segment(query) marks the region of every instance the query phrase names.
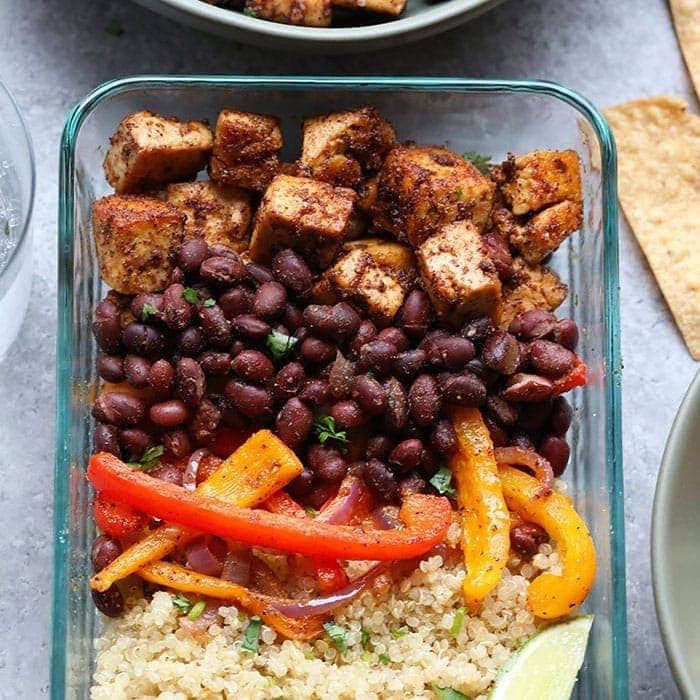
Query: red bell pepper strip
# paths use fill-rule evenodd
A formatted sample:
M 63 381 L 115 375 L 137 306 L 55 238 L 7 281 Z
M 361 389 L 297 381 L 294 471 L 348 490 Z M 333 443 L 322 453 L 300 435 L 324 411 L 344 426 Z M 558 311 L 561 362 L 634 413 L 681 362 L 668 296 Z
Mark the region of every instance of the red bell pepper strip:
M 552 396 L 554 398 L 575 388 L 580 386 L 584 386 L 587 382 L 587 365 L 576 356 L 576 363 L 574 367 L 570 372 L 555 380 L 554 381 L 554 388 Z
M 95 488 L 155 517 L 206 533 L 227 537 L 252 545 L 267 547 L 309 556 L 337 559 L 387 561 L 410 559 L 421 555 L 443 540 L 451 522 L 452 507 L 446 498 L 413 493 L 405 498 L 399 515 L 407 527 L 399 530 L 366 530 L 357 526 L 332 525 L 256 510 L 237 507 L 197 491 L 190 491 L 131 468 L 109 453 L 98 453 L 90 459 L 87 476 Z
M 93 517 L 98 528 L 111 538 L 122 539 L 143 529 L 148 521 L 148 516 L 144 513 L 138 511 L 128 505 L 106 497 L 102 492 L 96 496 L 93 506 Z

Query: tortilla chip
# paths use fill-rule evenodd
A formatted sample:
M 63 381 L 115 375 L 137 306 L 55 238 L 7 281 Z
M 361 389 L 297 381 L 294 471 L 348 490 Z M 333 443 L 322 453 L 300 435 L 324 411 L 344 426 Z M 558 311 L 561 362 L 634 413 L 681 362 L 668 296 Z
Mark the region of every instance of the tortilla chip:
M 686 64 L 695 88 L 696 94 L 700 97 L 700 0 L 669 0 L 676 32 Z
M 619 105 L 604 112 L 613 129 L 619 156 L 619 197 L 623 210 L 663 292 L 693 358 L 700 359 L 700 117 L 686 112 L 686 102 L 672 97 L 654 97 Z

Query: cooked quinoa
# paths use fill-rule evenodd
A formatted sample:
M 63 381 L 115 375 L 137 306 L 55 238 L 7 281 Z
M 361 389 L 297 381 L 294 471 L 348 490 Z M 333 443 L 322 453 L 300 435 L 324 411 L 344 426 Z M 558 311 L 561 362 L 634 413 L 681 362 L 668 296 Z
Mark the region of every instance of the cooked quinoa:
M 466 615 L 458 633 L 453 635 L 455 616 L 463 603 L 461 584 L 465 574 L 463 562 L 444 562 L 439 554 L 421 562 L 417 570 L 382 595 L 367 591 L 336 615 L 335 622 L 347 629 L 347 653 L 342 656 L 331 639 L 325 635 L 309 644 L 280 639 L 273 630 L 263 624 L 258 655 L 252 656 L 241 651 L 242 636 L 249 619 L 234 606 L 219 607 L 219 616 L 202 635 L 194 636 L 182 624 L 169 592 L 156 592 L 150 600 L 133 600 L 123 618 L 105 621 L 104 633 L 97 641 L 97 661 L 91 700 L 118 700 L 135 699 L 184 700 L 188 698 L 253 700 L 270 698 L 359 700 L 419 698 L 435 698 L 431 685 L 449 686 L 477 699 L 488 690 L 499 668 L 519 645 L 536 631 L 536 621 L 525 605 L 529 580 L 542 571 L 560 572 L 558 554 L 546 543 L 528 563 L 513 555 L 499 585 L 485 601 L 479 615 Z M 362 628 L 370 632 L 370 643 L 362 646 Z

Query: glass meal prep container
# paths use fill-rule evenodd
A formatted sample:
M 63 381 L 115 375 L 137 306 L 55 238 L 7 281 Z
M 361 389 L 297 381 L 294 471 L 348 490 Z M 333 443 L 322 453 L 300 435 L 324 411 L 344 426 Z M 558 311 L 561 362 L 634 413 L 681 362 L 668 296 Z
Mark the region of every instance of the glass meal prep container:
M 90 329 L 93 310 L 103 293 L 89 217 L 92 201 L 111 192 L 101 166 L 110 138 L 122 116 L 144 108 L 183 119 L 207 119 L 214 124 L 219 109 L 228 107 L 280 115 L 285 142 L 283 160 L 295 159 L 300 150 L 302 117 L 362 105 L 374 105 L 396 128 L 400 138 L 428 144 L 442 144 L 459 153 L 471 150 L 490 155 L 495 163 L 509 152 L 520 153 L 539 148 L 576 150 L 581 156 L 585 211 L 583 231 L 572 236 L 553 257 L 552 266 L 569 286 L 570 295 L 557 314 L 573 317 L 582 331 L 578 352 L 589 367 L 589 386 L 572 394 L 575 416 L 571 431 L 572 458 L 565 474 L 568 492 L 588 524 L 598 551 L 597 581 L 583 609 L 596 615 L 585 661 L 573 694 L 577 698 L 627 698 L 627 655 L 621 437 L 616 168 L 614 144 L 608 125 L 598 111 L 580 95 L 560 86 L 546 82 L 423 78 L 352 78 L 196 76 L 143 76 L 111 81 L 92 91 L 69 115 L 62 140 L 60 171 L 58 332 L 55 491 L 55 540 L 51 698 L 88 698 L 100 621 L 89 592 L 90 546 L 95 530 L 88 511 L 92 494 L 84 473 L 92 447 L 91 403 L 98 381 L 94 363 L 96 348 Z

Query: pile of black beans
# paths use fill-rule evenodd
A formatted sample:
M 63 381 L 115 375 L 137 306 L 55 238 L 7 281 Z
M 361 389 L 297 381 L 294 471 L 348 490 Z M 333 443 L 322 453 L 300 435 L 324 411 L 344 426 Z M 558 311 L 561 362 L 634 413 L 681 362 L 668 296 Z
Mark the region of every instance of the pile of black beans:
M 301 257 L 291 250 L 280 250 L 269 267 L 244 261 L 232 250 L 192 238 L 181 245 L 171 283 L 163 292 L 128 297 L 111 292 L 98 304 L 92 329 L 100 349 L 96 364 L 101 378 L 113 383 L 126 382 L 140 392 L 113 391 L 99 395 L 93 406 L 96 449 L 137 460 L 149 447 L 159 444 L 178 459 L 214 441 L 221 425 L 243 430 L 269 426 L 299 455 L 306 469 L 289 488 L 295 496 L 314 506 L 350 471 L 359 474 L 382 501 L 397 502 L 405 491 L 431 491 L 429 481 L 456 446 L 456 436 L 444 408 L 448 404 L 481 407 L 496 446 L 515 445 L 539 451 L 560 475 L 569 459 L 569 448 L 564 436 L 571 422 L 571 407 L 563 397 L 553 398 L 555 380 L 575 367 L 576 324 L 543 311 L 528 311 L 514 320 L 508 331 L 496 329 L 488 317 L 474 319 L 458 330 L 439 327 L 427 293 L 417 288 L 409 293 L 392 326 L 379 328 L 363 311 L 344 301 L 333 305 L 308 304 L 314 275 Z M 318 420 L 330 415 L 335 434 L 344 433 L 347 441 L 326 434 L 320 442 Z

